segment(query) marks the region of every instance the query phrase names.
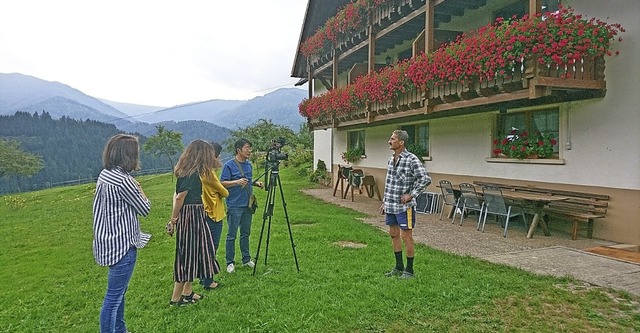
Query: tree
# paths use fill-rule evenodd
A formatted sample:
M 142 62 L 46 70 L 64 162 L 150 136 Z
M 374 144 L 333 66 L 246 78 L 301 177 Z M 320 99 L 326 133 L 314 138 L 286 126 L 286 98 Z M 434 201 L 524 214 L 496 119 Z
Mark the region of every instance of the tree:
M 17 141 L 11 140 L 0 139 L 0 177 L 12 175 L 32 176 L 40 171 L 44 166 L 43 161 L 41 157 L 22 150 L 20 145 Z
M 182 133 L 165 129 L 165 127 L 161 125 L 156 126 L 157 134 L 148 138 L 143 147 L 143 151 L 147 152 L 157 157 L 165 156 L 169 161 L 171 169 L 174 165 L 173 158 L 184 149 L 182 142 Z
M 305 149 L 313 149 L 313 132 L 310 130 L 307 122 L 300 125 L 299 130 L 294 137 L 292 144 L 299 146 L 301 146 Z
M 253 151 L 256 152 L 267 152 L 272 146 L 272 140 L 281 138 L 284 138 L 287 143 L 291 143 L 296 134 L 290 129 L 282 125 L 275 124 L 269 119 L 260 119 L 256 122 L 246 127 L 231 131 L 229 139 L 224 142 L 227 147 L 227 150 L 231 152 L 235 155 L 234 146 L 235 141 L 241 138 L 247 139 L 252 143 Z

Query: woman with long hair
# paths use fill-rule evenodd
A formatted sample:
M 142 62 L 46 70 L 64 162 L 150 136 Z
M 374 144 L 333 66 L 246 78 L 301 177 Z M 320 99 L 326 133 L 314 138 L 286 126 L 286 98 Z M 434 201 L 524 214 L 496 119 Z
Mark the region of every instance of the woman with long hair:
M 227 189 L 222 185 L 216 174 L 217 170 L 221 165 L 218 160 L 220 154 L 222 150 L 222 146 L 215 142 L 211 142 L 214 148 L 216 161 L 215 162 L 215 168 L 209 177 L 205 177 L 201 176 L 202 188 L 202 198 L 204 207 L 206 214 L 206 221 L 210 228 L 215 248 L 218 252 L 222 230 L 223 220 L 226 215 L 225 205 L 223 198 L 227 197 L 229 193 Z M 220 284 L 210 279 L 200 279 L 200 282 L 206 291 L 217 288 Z
M 202 200 L 202 183 L 201 178 L 208 178 L 212 176 L 213 171 L 218 165 L 213 146 L 208 142 L 201 140 L 193 140 L 185 149 L 175 166 L 174 173 L 177 178 L 176 185 L 176 190 L 173 197 L 173 208 L 171 218 L 167 227 L 169 234 L 176 233 L 176 247 L 174 269 L 174 288 L 169 305 L 182 305 L 194 303 L 203 297 L 194 293 L 192 289 L 192 284 L 195 278 L 210 279 L 219 272 L 219 266 L 215 256 L 215 248 L 210 228 L 205 219 L 206 214 Z

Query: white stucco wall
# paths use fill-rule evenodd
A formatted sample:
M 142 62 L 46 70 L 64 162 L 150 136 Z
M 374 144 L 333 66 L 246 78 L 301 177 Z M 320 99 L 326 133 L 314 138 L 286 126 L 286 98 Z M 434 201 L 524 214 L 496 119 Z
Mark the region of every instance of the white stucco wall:
M 314 160 L 313 164 L 314 170 L 316 169 L 318 160 L 323 160 L 330 172 L 331 166 L 334 162 L 332 158 L 332 135 L 334 130 L 330 128 L 325 130 L 317 130 L 313 132 L 314 136 Z

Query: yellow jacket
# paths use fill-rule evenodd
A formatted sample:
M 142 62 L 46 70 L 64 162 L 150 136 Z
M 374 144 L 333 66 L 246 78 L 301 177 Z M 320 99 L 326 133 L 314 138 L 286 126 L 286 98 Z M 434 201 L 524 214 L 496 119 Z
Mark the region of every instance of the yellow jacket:
M 211 177 L 205 178 L 200 175 L 202 186 L 202 201 L 207 214 L 214 222 L 220 222 L 226 215 L 225 205 L 222 198 L 226 198 L 229 194 L 228 190 L 220 183 L 219 179 L 214 170 L 211 174 Z

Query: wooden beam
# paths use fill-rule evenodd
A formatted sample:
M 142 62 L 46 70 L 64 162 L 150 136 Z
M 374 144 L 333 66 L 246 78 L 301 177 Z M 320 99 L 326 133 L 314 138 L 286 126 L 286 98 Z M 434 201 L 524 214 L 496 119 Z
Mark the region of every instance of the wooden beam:
M 375 58 L 376 38 L 376 34 L 373 30 L 373 26 L 369 26 L 368 47 L 369 45 L 368 52 L 368 73 L 375 72 Z
M 338 75 L 338 58 L 337 53 L 334 49 L 333 51 L 332 64 L 333 68 L 332 73 L 332 83 L 333 89 L 339 88 L 338 87 L 339 78 Z
M 542 0 L 529 0 L 529 15 L 530 17 L 534 17 L 537 13 L 538 14 L 542 12 Z
M 513 93 L 503 93 L 490 96 L 486 97 L 479 97 L 474 99 L 468 100 L 461 100 L 456 102 L 439 104 L 430 106 L 433 108 L 428 113 L 432 113 L 450 110 L 469 107 L 492 104 L 510 101 L 514 100 L 529 99 L 529 90 L 521 90 Z
M 425 49 L 425 54 L 431 53 L 434 49 L 435 41 L 434 43 L 435 20 L 435 0 L 427 0 L 427 4 L 425 6 L 425 45 L 424 43 Z
M 531 86 L 532 85 L 552 87 L 558 88 L 575 89 L 592 89 L 597 90 L 606 89 L 606 81 L 596 80 L 586 80 L 572 79 L 562 78 L 540 77 L 536 77 L 530 81 Z
M 313 97 L 314 93 L 314 86 L 313 82 L 314 78 L 314 73 L 309 63 L 310 62 L 307 62 L 308 80 L 308 99 L 310 99 Z

